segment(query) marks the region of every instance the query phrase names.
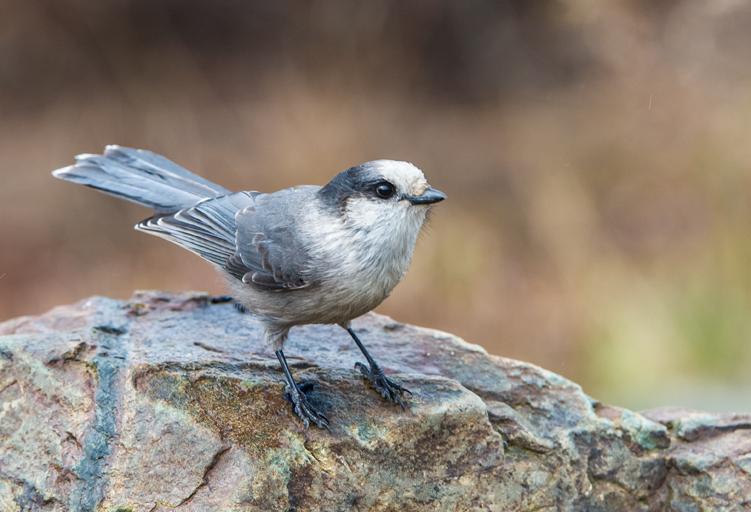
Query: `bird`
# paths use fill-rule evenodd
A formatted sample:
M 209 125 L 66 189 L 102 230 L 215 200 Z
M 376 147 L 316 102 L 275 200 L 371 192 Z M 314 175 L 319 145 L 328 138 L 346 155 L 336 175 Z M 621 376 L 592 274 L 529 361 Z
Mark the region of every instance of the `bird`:
M 52 171 L 54 177 L 91 187 L 107 194 L 153 208 L 153 216 L 137 224 L 134 229 L 167 239 L 212 263 L 225 280 L 230 296 L 242 310 L 250 311 L 261 324 L 265 343 L 274 351 L 286 378 L 285 395 L 307 430 L 311 422 L 330 431 L 329 419 L 314 406 L 306 393 L 310 386 L 295 383 L 283 350 L 291 327 L 310 324 L 337 324 L 347 331 L 359 348 L 368 364 L 356 363 L 355 367 L 387 401 L 401 405 L 410 391 L 385 375 L 351 327 L 351 320 L 369 312 L 386 299 L 408 270 L 419 234 L 430 208 L 447 196 L 430 187 L 422 171 L 410 163 L 391 160 L 375 160 L 343 170 L 324 186 L 304 185 L 269 193 L 254 191 L 233 192 L 192 173 L 164 157 L 145 150 L 107 145 L 102 155 L 84 154 L 77 156 L 75 164 Z

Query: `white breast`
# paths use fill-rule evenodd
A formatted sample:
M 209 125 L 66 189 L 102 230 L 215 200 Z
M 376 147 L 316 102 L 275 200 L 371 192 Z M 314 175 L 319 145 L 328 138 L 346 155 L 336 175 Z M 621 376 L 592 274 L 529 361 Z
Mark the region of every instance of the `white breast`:
M 334 316 L 341 315 L 345 310 L 349 319 L 362 315 L 379 305 L 404 276 L 410 264 L 418 234 L 424 220 L 426 210 L 422 208 L 412 208 L 407 201 L 396 203 L 377 203 L 363 198 L 351 201 L 346 215 L 340 216 L 316 210 L 309 212 L 305 224 L 309 228 L 306 237 L 310 242 L 308 249 L 312 261 L 317 262 L 317 281 L 324 283 L 321 296 L 325 304 L 319 304 L 325 309 L 331 309 Z M 343 320 L 335 319 L 331 323 L 337 323 Z

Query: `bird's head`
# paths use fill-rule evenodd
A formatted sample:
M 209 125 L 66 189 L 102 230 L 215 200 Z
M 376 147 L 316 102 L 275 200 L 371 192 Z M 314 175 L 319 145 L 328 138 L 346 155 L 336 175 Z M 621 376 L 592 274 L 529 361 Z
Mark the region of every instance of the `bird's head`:
M 394 217 L 402 217 L 413 218 L 422 222 L 430 206 L 446 198 L 445 194 L 430 187 L 421 170 L 408 162 L 388 160 L 376 160 L 353 167 L 339 174 L 318 192 L 326 205 L 334 209 L 341 215 L 349 217 L 358 224 L 385 222 Z

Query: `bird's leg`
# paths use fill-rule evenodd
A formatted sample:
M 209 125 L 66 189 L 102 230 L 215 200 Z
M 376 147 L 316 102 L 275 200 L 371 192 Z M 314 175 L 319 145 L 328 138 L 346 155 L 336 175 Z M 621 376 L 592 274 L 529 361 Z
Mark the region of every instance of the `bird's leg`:
M 404 406 L 401 395 L 407 393 L 411 395 L 410 391 L 391 380 L 387 378 L 379 366 L 365 348 L 351 327 L 345 327 L 365 357 L 369 365 L 369 368 L 358 361 L 355 365 L 359 372 L 372 383 L 377 391 L 388 401 L 393 401 L 397 403 L 404 409 Z
M 302 419 L 307 429 L 311 420 L 321 429 L 325 428 L 330 431 L 327 417 L 319 412 L 310 405 L 305 392 L 311 388 L 304 385 L 298 386 L 293 379 L 285 357 L 281 349 L 275 352 L 285 374 L 287 385 L 285 394 L 292 403 L 294 412 Z

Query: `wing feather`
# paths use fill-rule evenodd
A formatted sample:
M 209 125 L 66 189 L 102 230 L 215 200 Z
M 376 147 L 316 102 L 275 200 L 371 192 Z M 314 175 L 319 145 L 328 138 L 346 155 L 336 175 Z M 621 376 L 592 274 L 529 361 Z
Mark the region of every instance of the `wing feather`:
M 220 266 L 224 267 L 235 251 L 235 215 L 240 208 L 251 204 L 258 193 L 240 192 L 238 193 L 204 200 L 195 205 L 178 211 L 171 215 L 157 215 L 139 224 L 136 229 L 151 233 L 169 240 Z
M 252 286 L 265 290 L 292 290 L 310 286 L 312 275 L 308 255 L 297 234 L 297 219 L 304 210 L 304 206 L 318 187 L 302 187 L 295 189 L 288 189 L 272 194 L 262 194 L 255 192 L 244 192 L 208 199 L 169 215 L 157 215 L 139 224 L 137 229 L 165 238 L 226 269 L 230 275 Z
M 318 187 L 300 187 L 258 197 L 253 205 L 242 209 L 236 214 L 237 232 L 236 242 L 237 251 L 233 258 L 232 266 L 236 276 L 245 282 L 269 290 L 288 290 L 304 288 L 310 285 L 313 277 L 308 253 L 297 231 L 298 220 Z M 239 274 L 243 268 L 247 270 L 240 278 Z

